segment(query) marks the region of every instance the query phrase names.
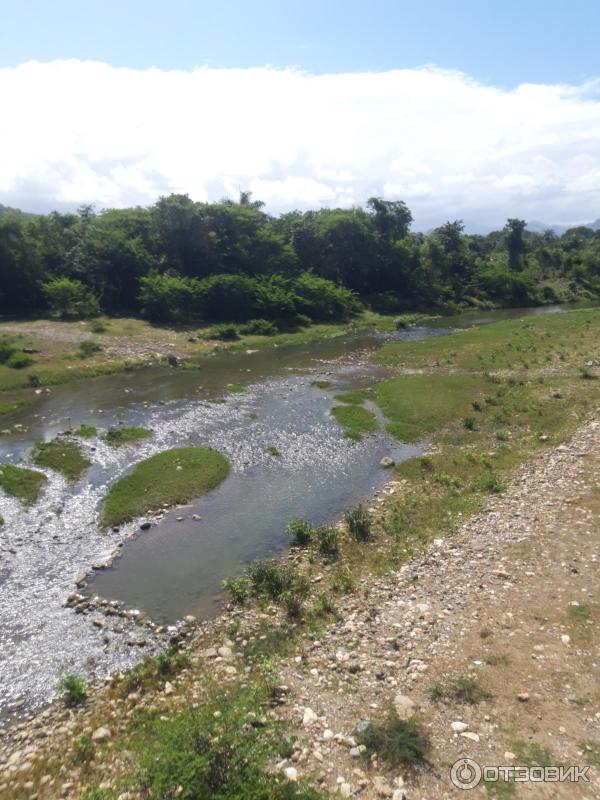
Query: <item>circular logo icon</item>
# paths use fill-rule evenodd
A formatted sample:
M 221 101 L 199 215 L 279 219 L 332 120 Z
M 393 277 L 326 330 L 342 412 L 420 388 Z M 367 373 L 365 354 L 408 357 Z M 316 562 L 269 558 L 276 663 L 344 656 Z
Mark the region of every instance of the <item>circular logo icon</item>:
M 460 759 L 453 764 L 450 775 L 452 784 L 459 789 L 468 790 L 474 788 L 480 783 L 482 775 L 482 770 L 480 766 L 477 762 L 470 758 L 465 757 Z

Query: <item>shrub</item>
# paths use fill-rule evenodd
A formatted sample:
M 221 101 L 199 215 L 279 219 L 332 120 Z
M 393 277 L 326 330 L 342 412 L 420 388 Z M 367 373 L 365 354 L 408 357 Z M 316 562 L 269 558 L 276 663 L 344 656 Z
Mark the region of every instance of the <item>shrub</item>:
M 315 603 L 314 610 L 316 615 L 318 616 L 337 615 L 337 606 L 334 598 L 330 594 L 322 593 L 317 599 Z
M 222 323 L 224 324 L 217 325 L 210 329 L 208 333 L 209 338 L 222 340 L 223 341 L 228 341 L 237 340 L 239 337 L 238 329 L 236 325 L 228 323 Z
M 149 319 L 156 322 L 188 322 L 200 318 L 200 282 L 193 278 L 186 278 L 176 275 L 164 273 L 152 272 L 140 279 L 140 291 L 139 298 L 142 314 Z
M 488 692 L 481 688 L 477 679 L 469 677 L 459 676 L 435 684 L 429 688 L 428 692 L 432 700 L 437 701 L 441 700 L 459 702 L 469 704 L 476 704 L 483 700 L 491 696 Z
M 13 356 L 17 352 L 17 348 L 15 344 L 3 337 L 0 341 L 0 364 L 6 363 L 12 355 Z
M 345 520 L 351 536 L 357 541 L 365 542 L 371 537 L 371 518 L 369 513 L 363 505 L 359 504 L 345 515 Z
M 504 487 L 494 473 L 486 473 L 480 477 L 477 482 L 477 488 L 481 491 L 498 494 L 504 490 Z
M 288 592 L 283 595 L 281 599 L 282 604 L 287 614 L 290 619 L 299 619 L 302 615 L 304 606 L 302 597 L 293 592 Z
M 102 351 L 102 346 L 96 342 L 92 340 L 83 340 L 79 345 L 79 356 L 84 359 L 90 357 L 95 354 Z
M 473 431 L 475 430 L 475 418 L 470 416 L 469 417 L 465 417 L 463 420 L 463 425 L 466 430 Z
M 306 576 L 302 575 L 297 568 L 289 564 L 283 564 L 273 560 L 254 562 L 248 569 L 248 577 L 256 594 L 265 596 L 273 601 L 279 601 L 287 593 L 295 592 L 300 596 L 305 597 L 309 594 L 310 585 Z
M 235 578 L 231 578 L 225 579 L 222 583 L 223 588 L 229 592 L 233 601 L 240 605 L 244 605 L 246 602 L 248 597 L 250 586 L 250 581 L 246 578 L 242 576 Z
M 27 354 L 18 351 L 12 353 L 5 362 L 5 366 L 15 369 L 21 369 L 26 368 L 33 364 L 34 360 Z
M 367 753 L 371 754 L 376 753 L 380 759 L 395 768 L 408 766 L 424 760 L 429 749 L 429 741 L 420 724 L 414 719 L 400 720 L 395 710 L 391 710 L 381 723 L 370 723 L 363 732 L 358 735 L 359 742 L 366 747 Z
M 64 277 L 52 279 L 41 287 L 52 314 L 62 319 L 73 319 L 91 317 L 99 314 L 99 305 L 97 299 L 88 287 L 79 281 Z
M 327 558 L 334 559 L 339 555 L 339 537 L 337 529 L 332 526 L 320 526 L 315 533 L 315 538 L 318 550 L 321 554 Z
M 71 707 L 83 703 L 87 697 L 87 688 L 86 681 L 81 677 L 71 673 L 67 673 L 62 679 L 59 685 L 59 689 L 61 690 L 65 704 Z
M 293 520 L 288 523 L 287 530 L 288 534 L 293 537 L 293 544 L 302 547 L 309 545 L 314 535 L 314 530 L 311 524 L 305 520 Z
M 109 328 L 109 326 L 105 321 L 97 319 L 99 320 L 93 320 L 88 323 L 89 330 L 93 333 L 97 334 L 101 334 L 107 332 Z
M 88 734 L 83 734 L 75 743 L 73 760 L 79 764 L 88 764 L 93 759 L 95 750 L 93 742 L 91 738 Z
M 278 331 L 277 325 L 271 321 L 263 319 L 254 319 L 245 324 L 241 329 L 241 332 L 245 334 L 269 336 L 275 335 Z

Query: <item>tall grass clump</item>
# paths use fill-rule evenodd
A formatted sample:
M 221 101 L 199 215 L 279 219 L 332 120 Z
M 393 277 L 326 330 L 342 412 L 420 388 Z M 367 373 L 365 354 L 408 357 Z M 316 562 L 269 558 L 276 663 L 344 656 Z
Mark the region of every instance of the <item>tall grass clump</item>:
M 353 539 L 360 542 L 368 541 L 371 537 L 371 518 L 367 509 L 361 503 L 348 512 L 345 516 L 345 520 L 349 532 Z

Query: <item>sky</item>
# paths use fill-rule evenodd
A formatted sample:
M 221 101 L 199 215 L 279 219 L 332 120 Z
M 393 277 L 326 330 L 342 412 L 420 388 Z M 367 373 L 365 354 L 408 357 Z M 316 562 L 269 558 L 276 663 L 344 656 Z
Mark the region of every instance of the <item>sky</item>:
M 161 193 L 183 192 L 198 200 L 214 200 L 250 189 L 272 214 L 297 208 L 362 205 L 373 194 L 407 202 L 420 229 L 461 217 L 472 230 L 497 227 L 510 215 L 552 223 L 582 223 L 600 217 L 600 5 L 596 0 L 477 0 L 418 0 L 319 0 L 233 0 L 218 3 L 199 0 L 90 0 L 86 3 L 69 0 L 0 0 L 0 203 L 31 211 L 66 210 L 89 202 L 100 208 L 152 203 Z

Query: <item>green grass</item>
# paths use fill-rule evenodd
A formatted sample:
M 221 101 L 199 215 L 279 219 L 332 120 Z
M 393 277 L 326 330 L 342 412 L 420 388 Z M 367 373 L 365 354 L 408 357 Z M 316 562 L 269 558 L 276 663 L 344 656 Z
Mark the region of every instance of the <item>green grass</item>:
M 331 382 L 327 380 L 315 380 L 311 381 L 311 386 L 324 390 L 330 388 L 331 384 Z
M 104 526 L 117 525 L 142 515 L 152 510 L 187 502 L 204 494 L 218 486 L 225 478 L 229 471 L 229 461 L 219 453 L 206 447 L 183 447 L 165 451 L 140 462 L 131 473 L 117 481 L 111 488 L 105 500 L 101 521 Z
M 83 438 L 92 438 L 97 435 L 97 429 L 96 427 L 84 424 L 81 424 L 79 428 L 73 432 L 73 435 Z
M 86 682 L 82 677 L 69 673 L 63 677 L 59 685 L 64 701 L 67 706 L 74 706 L 83 703 L 87 697 L 87 686 Z
M 420 723 L 415 718 L 404 721 L 399 719 L 395 710 L 391 710 L 381 722 L 377 723 L 371 722 L 358 737 L 360 743 L 366 747 L 366 755 L 376 753 L 380 759 L 392 767 L 396 768 L 410 766 L 424 760 L 430 747 L 428 739 Z
M 357 405 L 346 405 L 332 407 L 331 413 L 336 421 L 345 428 L 345 433 L 346 437 L 357 440 L 361 439 L 363 435 L 377 431 L 379 428 L 379 424 L 374 413 Z
M 219 696 L 195 710 L 189 710 L 167 717 L 158 714 L 141 717 L 129 746 L 139 764 L 139 780 L 145 796 L 152 798 L 178 797 L 184 800 L 207 798 L 219 800 L 317 800 L 325 796 L 301 783 L 291 783 L 283 776 L 267 769 L 268 764 L 290 754 L 290 745 L 285 736 L 285 726 L 266 717 L 258 724 L 268 697 L 266 689 L 252 685 L 234 694 Z
M 104 437 L 106 442 L 113 446 L 120 446 L 124 444 L 135 442 L 148 438 L 152 435 L 152 431 L 142 427 L 131 427 L 118 426 L 109 428 Z
M 355 390 L 336 395 L 335 396 L 335 400 L 346 404 L 357 405 L 361 405 L 364 401 L 373 397 L 373 393 L 366 389 L 358 389 Z
M 388 431 L 401 441 L 412 442 L 418 441 L 435 432 L 452 420 L 469 410 L 474 399 L 480 397 L 489 385 L 489 381 L 482 375 L 444 374 L 421 374 L 405 375 L 381 381 L 376 387 L 375 399 L 388 420 Z
M 47 479 L 45 475 L 37 471 L 8 464 L 0 464 L 0 488 L 6 493 L 16 497 L 26 504 L 31 504 L 36 501 Z
M 561 364 L 566 350 L 579 357 L 572 362 L 581 370 L 586 361 L 593 356 L 595 336 L 600 318 L 600 310 L 588 309 L 515 320 L 507 320 L 477 327 L 451 335 L 418 341 L 391 342 L 384 345 L 379 352 L 378 359 L 382 364 L 415 368 L 426 367 L 459 368 L 469 370 L 527 369 Z
M 428 692 L 432 700 L 439 701 L 462 703 L 473 705 L 492 696 L 483 689 L 476 678 L 462 676 L 458 676 L 437 682 L 430 687 Z
M 40 442 L 35 445 L 32 452 L 32 460 L 37 465 L 58 471 L 70 480 L 77 480 L 92 462 L 85 457 L 77 443 L 63 438 L 58 437 L 47 443 Z
M 8 414 L 13 412 L 21 408 L 32 404 L 32 401 L 28 400 L 18 400 L 12 401 L 0 402 L 0 416 Z

